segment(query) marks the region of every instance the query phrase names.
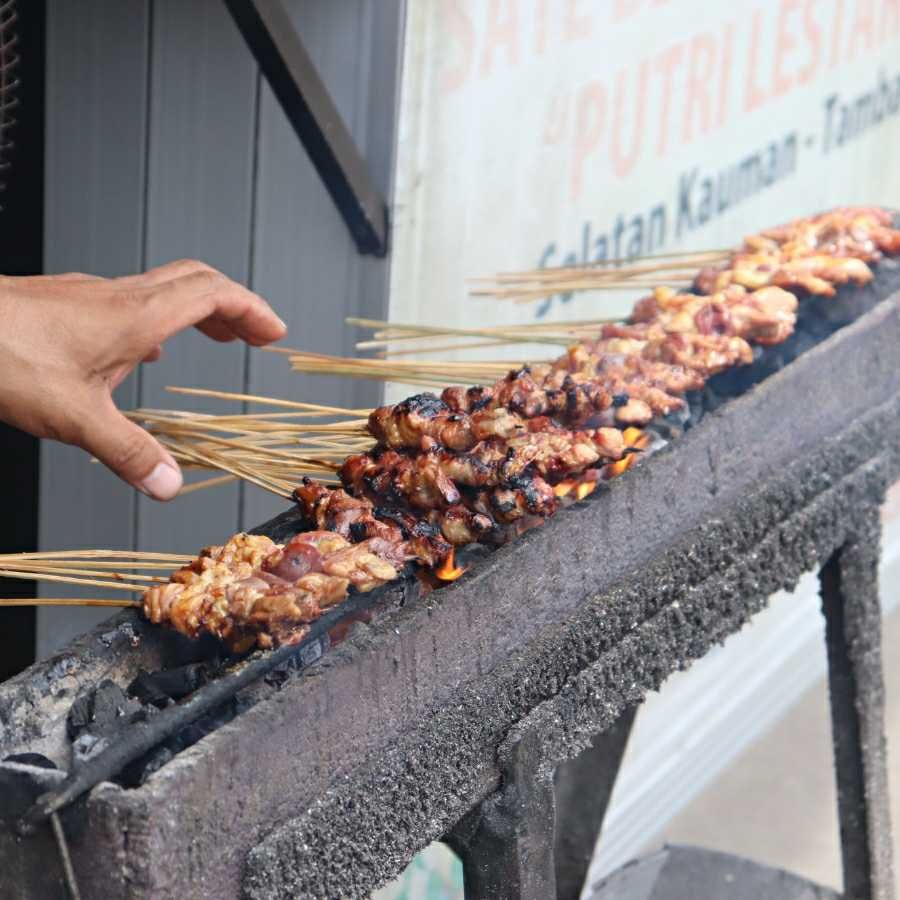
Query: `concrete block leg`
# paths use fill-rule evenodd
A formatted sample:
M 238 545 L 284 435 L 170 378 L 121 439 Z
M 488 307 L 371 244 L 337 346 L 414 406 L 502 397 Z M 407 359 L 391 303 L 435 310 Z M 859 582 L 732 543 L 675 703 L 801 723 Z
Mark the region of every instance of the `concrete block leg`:
M 595 736 L 590 746 L 574 759 L 562 762 L 557 768 L 554 779 L 556 807 L 555 862 L 557 900 L 578 900 L 587 875 L 637 710 L 636 706 L 626 709 L 610 729 Z
M 880 534 L 878 507 L 864 511 L 843 545 L 828 559 L 820 574 L 823 613 L 825 617 L 831 711 L 845 896 L 860 900 L 891 900 L 894 896 L 892 849 L 884 726 L 884 689 L 881 658 L 881 613 L 878 595 L 878 569 Z
M 581 892 L 636 711 L 629 708 L 609 730 L 596 736 L 589 747 L 574 759 L 562 762 L 556 768 L 546 759 L 543 738 L 534 727 L 513 729 L 502 748 L 503 785 L 500 790 L 473 809 L 445 839 L 463 860 L 466 900 L 577 900 Z

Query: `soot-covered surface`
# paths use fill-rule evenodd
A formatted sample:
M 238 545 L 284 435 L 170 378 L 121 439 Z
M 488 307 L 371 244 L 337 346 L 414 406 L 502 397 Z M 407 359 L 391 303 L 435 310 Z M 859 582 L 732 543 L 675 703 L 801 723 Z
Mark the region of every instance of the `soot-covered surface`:
M 235 896 L 242 881 L 250 897 L 360 896 L 399 871 L 417 849 L 440 834 L 498 783 L 497 757 L 512 729 L 537 721 L 544 729 L 548 762 L 571 755 L 622 710 L 744 622 L 774 589 L 789 585 L 841 543 L 897 473 L 900 310 L 890 301 L 744 396 L 722 407 L 670 447 L 593 498 L 495 553 L 457 584 L 356 628 L 350 639 L 302 677 L 289 677 L 251 708 L 163 766 L 139 789 L 100 785 L 85 805 L 66 814 L 76 869 L 86 895 L 145 897 Z M 59 690 L 115 667 L 123 684 L 136 674 L 116 637 L 107 656 L 96 650 L 67 664 L 64 653 L 49 665 L 69 672 L 50 680 L 47 668 L 20 683 L 18 695 L 0 687 L 0 729 L 18 721 L 32 732 L 32 745 L 54 746 L 40 711 L 59 717 Z M 140 629 L 136 656 L 145 661 L 165 645 L 157 633 Z M 854 301 L 867 306 L 899 279 L 895 271 L 870 292 L 854 291 Z M 23 849 L 0 836 L 0 857 Z M 0 730 L 0 753 L 12 745 Z
M 581 752 L 594 734 L 610 726 L 627 706 L 640 702 L 648 691 L 657 689 L 671 672 L 684 667 L 747 622 L 777 590 L 792 588 L 803 573 L 819 565 L 858 528 L 870 532 L 870 510 L 880 502 L 889 480 L 900 474 L 900 459 L 886 455 L 866 456 L 866 437 L 876 423 L 893 422 L 886 437 L 900 444 L 900 402 L 896 402 L 845 434 L 844 454 L 836 446 L 788 468 L 763 488 L 743 498 L 733 512 L 687 534 L 652 567 L 586 603 L 564 627 L 544 635 L 524 652 L 476 683 L 466 686 L 426 724 L 398 737 L 351 779 L 340 781 L 304 815 L 276 830 L 249 855 L 245 889 L 251 898 L 361 896 L 398 873 L 413 853 L 440 834 L 470 808 L 472 796 L 482 796 L 497 786 L 498 766 L 489 749 L 515 741 L 509 729 L 534 729 L 545 737 L 544 756 L 548 766 Z

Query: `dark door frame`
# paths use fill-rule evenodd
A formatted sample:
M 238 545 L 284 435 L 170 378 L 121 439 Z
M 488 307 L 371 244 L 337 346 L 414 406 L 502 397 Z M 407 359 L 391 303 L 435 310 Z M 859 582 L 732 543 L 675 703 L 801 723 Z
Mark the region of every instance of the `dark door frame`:
M 44 0 L 20 0 L 14 7 L 18 19 L 3 30 L 6 46 L 15 33 L 14 56 L 18 57 L 14 72 L 16 108 L 10 112 L 15 123 L 4 129 L 0 139 L 7 146 L 2 160 L 10 165 L 0 173 L 5 189 L 0 196 L 0 274 L 17 276 L 41 274 L 43 267 L 44 180 L 44 108 L 46 8 Z M 39 454 L 39 440 L 0 422 L 0 492 L 2 511 L 0 518 L 0 552 L 25 552 L 37 549 Z M 35 652 L 35 610 L 31 608 L 0 609 L 0 682 L 33 663 Z M 35 583 L 23 581 L 3 581 L 0 593 L 7 597 L 35 597 Z

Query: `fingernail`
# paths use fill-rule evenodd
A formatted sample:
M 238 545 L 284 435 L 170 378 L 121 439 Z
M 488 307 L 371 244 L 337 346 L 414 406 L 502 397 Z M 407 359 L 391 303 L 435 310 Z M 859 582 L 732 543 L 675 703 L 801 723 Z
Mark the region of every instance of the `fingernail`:
M 181 489 L 183 481 L 180 470 L 167 463 L 159 463 L 153 470 L 141 483 L 139 487 L 144 493 L 158 500 L 169 500 L 175 497 Z
M 276 317 L 282 328 L 286 333 L 288 329 L 288 328 L 287 324 L 281 318 L 276 316 Z

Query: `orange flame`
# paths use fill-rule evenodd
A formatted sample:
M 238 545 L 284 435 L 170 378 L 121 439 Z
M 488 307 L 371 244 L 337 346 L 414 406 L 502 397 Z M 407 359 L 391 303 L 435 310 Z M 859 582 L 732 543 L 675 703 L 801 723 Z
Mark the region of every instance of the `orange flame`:
M 455 565 L 455 550 L 451 548 L 451 552 L 441 565 L 435 570 L 435 574 L 441 581 L 455 581 L 465 573 L 466 569 Z
M 637 427 L 627 427 L 623 432 L 626 449 L 631 450 L 644 450 L 649 446 L 651 439 L 649 435 Z M 617 461 L 610 463 L 606 468 L 607 477 L 611 479 L 622 474 L 635 464 L 638 456 L 636 452 L 630 452 Z
M 588 481 L 583 481 L 578 486 L 576 492 L 576 496 L 579 501 L 590 495 L 596 488 L 596 482 Z
M 622 434 L 627 448 L 645 449 L 650 444 L 650 436 L 642 431 L 638 428 L 632 426 L 625 429 Z
M 578 483 L 574 480 L 565 480 L 554 486 L 553 491 L 557 498 L 563 498 L 569 495 Z
M 607 465 L 606 469 L 607 477 L 612 478 L 617 477 L 622 474 L 633 465 L 635 458 L 635 454 L 628 454 L 621 459 Z

